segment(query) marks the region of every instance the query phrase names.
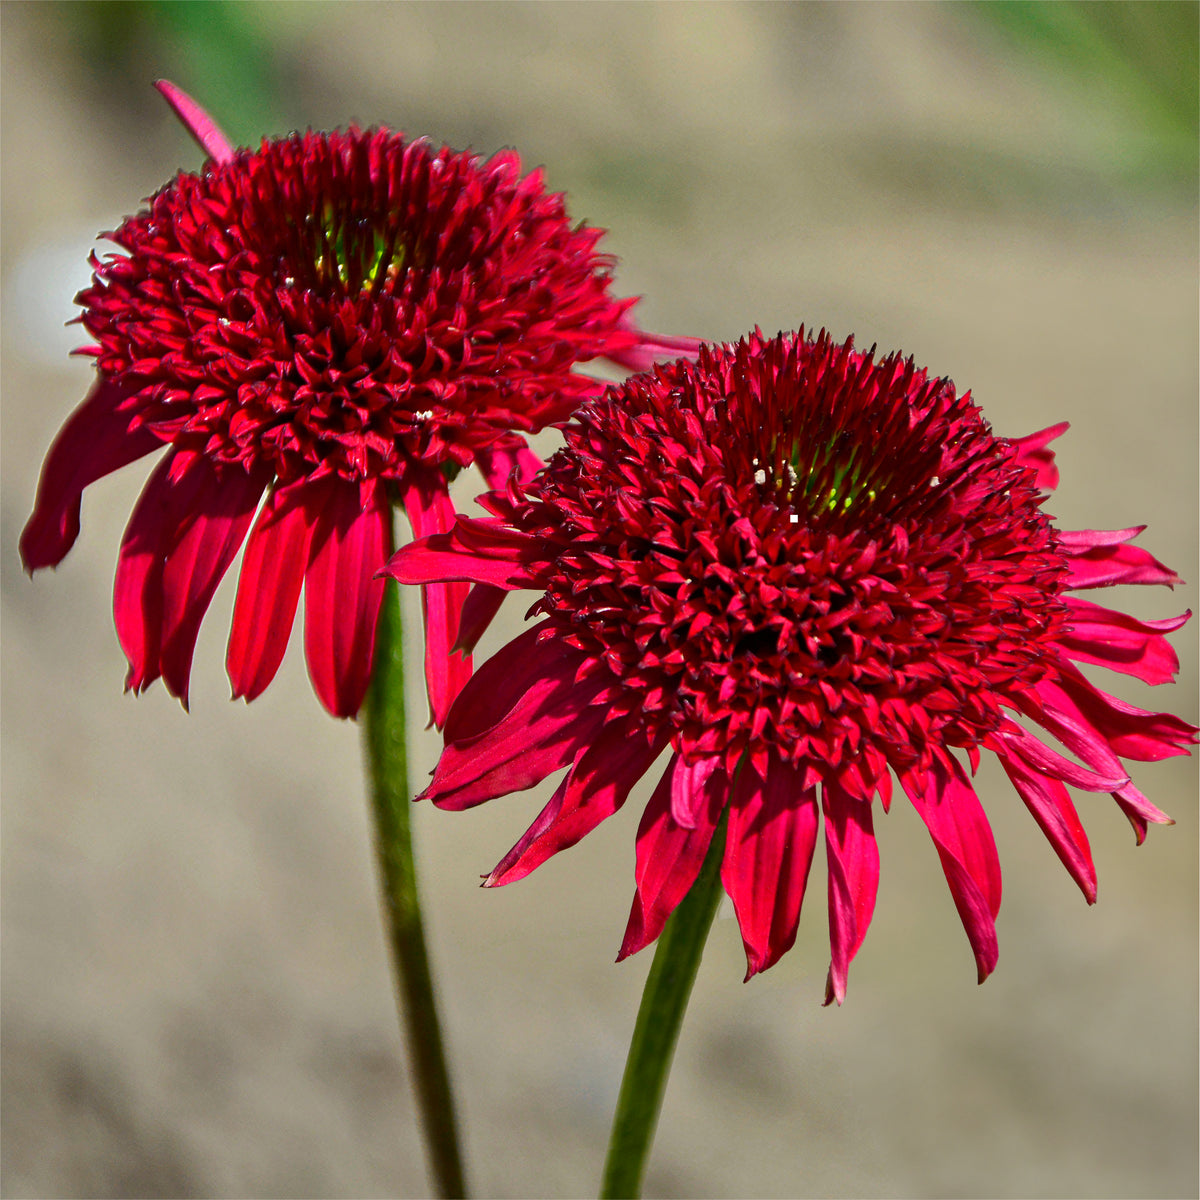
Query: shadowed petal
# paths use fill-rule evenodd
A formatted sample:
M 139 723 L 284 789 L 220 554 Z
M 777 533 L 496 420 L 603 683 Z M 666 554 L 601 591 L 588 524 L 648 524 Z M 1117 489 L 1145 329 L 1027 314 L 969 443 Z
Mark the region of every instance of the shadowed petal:
M 1071 629 L 1059 635 L 1058 642 L 1069 658 L 1102 666 L 1137 677 L 1152 685 L 1173 681 L 1179 668 L 1178 656 L 1163 635 L 1181 628 L 1191 616 L 1190 610 L 1175 618 L 1143 622 L 1127 614 L 1106 608 L 1078 598 L 1067 598 Z
M 1047 777 L 1014 757 L 999 756 L 1001 763 L 1013 784 L 1066 868 L 1081 889 L 1089 904 L 1095 903 L 1097 891 L 1096 873 L 1088 840 L 1066 788 L 1059 780 Z
M 518 481 L 523 484 L 530 482 L 544 464 L 522 440 L 517 444 L 500 448 L 493 446 L 478 449 L 475 453 L 475 463 L 490 489 L 503 493 L 511 477 L 515 474 Z
M 491 664 L 507 660 L 520 675 L 503 682 L 498 704 L 489 705 L 488 680 L 480 671 L 465 687 L 447 722 L 447 742 L 429 787 L 422 794 L 440 807 L 459 810 L 510 792 L 524 790 L 572 761 L 603 725 L 608 714 L 605 706 L 590 703 L 610 682 L 601 675 L 576 683 L 576 672 L 583 655 L 552 640 L 526 643 L 523 663 L 513 663 L 513 656 L 496 655 Z M 471 736 L 450 737 L 498 712 L 503 714 L 489 727 Z M 469 709 L 469 720 L 459 721 L 459 708 Z M 477 711 L 484 704 L 487 715 Z
M 391 512 L 383 482 L 370 479 L 359 484 L 339 479 L 319 509 L 308 505 L 313 527 L 309 561 L 305 576 L 305 652 L 310 679 L 321 702 L 336 717 L 354 717 L 363 703 L 373 664 L 376 628 L 384 587 L 378 576 L 391 544 Z
M 313 519 L 312 514 L 329 496 L 331 480 L 328 476 L 313 484 L 303 480 L 271 492 L 247 539 L 240 575 L 226 660 L 234 698 L 255 699 L 269 685 L 281 663 L 292 628 L 308 559 Z
M 527 565 L 546 559 L 546 548 L 541 539 L 512 530 L 501 528 L 499 522 L 491 519 L 473 520 L 459 516 L 450 532 L 423 537 L 401 548 L 386 564 L 384 571 L 402 584 L 461 581 L 483 583 L 509 590 L 530 587 L 533 581 Z
M 463 605 L 460 615 L 458 633 L 453 649 L 464 654 L 471 654 L 479 640 L 497 614 L 508 591 L 504 589 L 481 583 L 472 587 Z
M 671 796 L 671 815 L 675 822 L 685 829 L 695 829 L 707 804 L 707 794 L 711 775 L 718 767 L 719 759 L 715 756 L 705 756 L 689 764 L 680 760 L 672 773 Z
M 902 785 L 931 834 L 948 883 L 976 959 L 980 984 L 995 968 L 998 952 L 994 920 L 1000 906 L 1002 889 L 1000 867 L 991 828 L 976 795 L 957 762 L 952 759 L 949 767 L 936 757 L 923 782 L 907 772 L 901 779 Z
M 130 390 L 136 390 L 137 381 L 118 386 L 99 376 L 85 400 L 71 414 L 53 442 L 42 467 L 34 509 L 22 532 L 19 545 L 22 561 L 28 572 L 55 565 L 66 555 L 79 534 L 81 497 L 85 488 L 102 477 L 165 445 L 161 440 L 145 429 L 132 427 L 139 407 L 130 400 Z
M 191 665 L 200 625 L 220 582 L 240 548 L 271 474 L 265 467 L 251 474 L 236 465 L 218 471 L 207 459 L 199 458 L 194 468 L 202 481 L 192 518 L 175 546 L 168 551 L 162 571 L 163 625 L 161 668 L 165 685 L 171 693 L 181 698 L 186 709 Z
M 165 631 L 164 566 L 209 496 L 213 483 L 212 467 L 203 456 L 191 451 L 174 451 L 161 461 L 150 477 L 133 510 L 120 547 L 114 587 L 114 615 L 118 636 L 129 663 L 126 690 L 143 691 L 162 674 L 162 650 Z
M 1003 745 L 1008 753 L 1014 754 L 1034 770 L 1084 790 L 1099 792 L 1111 791 L 1128 783 L 1128 773 L 1122 768 L 1120 772 L 1109 775 L 1098 774 L 1081 766 L 1048 747 L 1026 730 L 1010 722 L 997 729 L 997 741 Z
M 828 870 L 828 900 L 831 958 L 827 982 L 825 1004 L 835 1001 L 840 1005 L 845 997 L 849 965 L 863 942 L 872 918 L 876 900 L 880 868 L 879 851 L 874 835 L 871 803 L 851 796 L 835 784 L 822 783 L 822 801 Z
M 633 786 L 650 768 L 664 747 L 664 742 L 649 743 L 633 720 L 615 720 L 605 725 L 593 743 L 584 749 L 537 820 L 486 879 L 486 886 L 499 886 L 522 878 L 559 851 L 573 845 L 622 806 Z
M 708 776 L 704 803 L 696 813 L 696 825 L 690 829 L 679 825 L 671 815 L 673 776 L 681 760 L 676 754 L 672 759 L 646 807 L 637 833 L 635 878 L 637 889 L 618 960 L 637 952 L 659 936 L 667 920 L 691 887 L 702 866 L 720 815 L 728 800 L 728 778 L 723 771 L 715 771 Z
M 186 128 L 204 151 L 218 163 L 231 161 L 234 157 L 234 148 L 207 112 L 185 92 L 169 81 L 159 80 L 153 85 L 167 101 Z
M 794 943 L 820 821 L 816 788 L 802 789 L 800 773 L 771 755 L 764 781 L 745 766 L 734 783 L 721 879 L 734 905 L 747 958 L 746 980 L 775 963 Z

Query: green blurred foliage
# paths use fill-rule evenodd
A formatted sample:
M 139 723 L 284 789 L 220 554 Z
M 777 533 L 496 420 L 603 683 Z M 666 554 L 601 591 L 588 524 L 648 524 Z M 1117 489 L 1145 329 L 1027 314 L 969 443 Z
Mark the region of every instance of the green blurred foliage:
M 962 6 L 962 10 L 999 31 L 1014 46 L 1041 60 L 1042 66 L 1085 92 L 1091 103 L 1104 106 L 1108 120 L 1126 124 L 1129 140 L 1124 149 L 1123 171 L 1142 181 L 1175 177 L 1194 185 L 1200 160 L 1200 5 L 1193 0 L 983 0 Z

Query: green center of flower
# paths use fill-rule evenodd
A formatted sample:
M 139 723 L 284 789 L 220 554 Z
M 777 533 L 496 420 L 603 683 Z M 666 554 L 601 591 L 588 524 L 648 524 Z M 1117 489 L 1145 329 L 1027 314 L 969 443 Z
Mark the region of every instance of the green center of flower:
M 315 214 L 307 218 L 313 233 L 314 264 L 319 277 L 329 283 L 337 282 L 349 289 L 376 292 L 402 278 L 409 255 L 409 249 L 394 218 L 388 217 L 383 221 L 336 210 L 327 203 L 319 219 Z

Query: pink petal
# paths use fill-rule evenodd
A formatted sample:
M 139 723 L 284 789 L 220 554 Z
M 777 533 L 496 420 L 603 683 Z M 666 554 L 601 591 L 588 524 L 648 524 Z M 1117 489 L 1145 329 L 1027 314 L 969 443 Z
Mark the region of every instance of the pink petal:
M 877 895 L 880 866 L 878 847 L 874 835 L 871 803 L 852 797 L 836 784 L 822 783 L 822 800 L 828 870 L 828 900 L 831 954 L 825 1003 L 842 1003 L 845 997 L 849 965 L 863 942 L 872 918 Z
M 573 845 L 623 805 L 631 789 L 650 768 L 664 747 L 663 742 L 649 743 L 632 720 L 615 720 L 606 724 L 592 743 L 584 749 L 537 820 L 487 878 L 485 886 L 499 886 L 524 877 L 556 853 Z
M 996 966 L 998 951 L 994 922 L 1001 903 L 1001 873 L 993 835 L 983 809 L 957 761 L 951 759 L 949 766 L 936 758 L 923 782 L 908 772 L 900 781 L 931 835 L 954 900 L 975 955 L 981 984 Z
M 192 451 L 173 451 L 162 460 L 151 475 L 132 512 L 119 551 L 114 590 L 114 616 L 119 640 L 130 664 L 125 688 L 140 693 L 162 674 L 162 648 L 164 636 L 164 565 L 209 497 L 213 484 L 212 467 L 203 456 Z
M 583 656 L 580 652 L 550 639 L 528 647 L 512 678 L 505 680 L 490 698 L 487 686 L 495 671 L 477 673 L 465 687 L 447 722 L 446 744 L 430 785 L 423 794 L 440 807 L 459 810 L 532 786 L 573 760 L 605 723 L 607 708 L 589 703 L 611 682 L 602 674 L 576 684 L 575 675 Z M 492 726 L 471 735 L 456 737 L 464 727 L 473 727 L 497 713 L 502 713 Z M 495 656 L 488 665 L 512 661 L 512 654 Z
M 371 675 L 378 615 L 385 585 L 378 577 L 391 543 L 391 511 L 383 481 L 373 480 L 356 483 L 339 479 L 320 508 L 308 504 L 313 530 L 308 565 L 305 575 L 305 653 L 310 678 L 321 704 L 335 717 L 354 717 L 362 704 Z
M 1017 450 L 1016 463 L 1021 466 L 1037 471 L 1035 485 L 1039 490 L 1052 491 L 1058 486 L 1059 472 L 1055 462 L 1055 452 L 1046 448 L 1048 443 L 1060 437 L 1069 427 L 1069 422 L 1062 422 L 1022 438 L 1007 439 Z
M 425 678 L 433 723 L 440 728 L 444 725 L 449 708 L 471 674 L 471 659 L 453 650 L 458 636 L 459 615 L 471 586 L 465 581 L 427 583 L 421 587 L 425 638 Z M 448 533 L 454 523 L 455 511 L 442 477 L 427 473 L 415 473 L 404 495 L 404 503 L 415 539 Z
M 648 334 L 634 327 L 632 320 L 626 320 L 625 327 L 635 335 L 636 340 L 624 347 L 606 349 L 604 357 L 632 372 L 644 372 L 650 370 L 655 362 L 665 362 L 680 358 L 695 359 L 703 342 L 695 338 Z
M 680 760 L 672 774 L 671 799 L 671 815 L 675 822 L 685 829 L 695 829 L 707 804 L 707 795 L 710 778 L 718 766 L 718 757 L 706 756 L 688 764 Z
M 197 511 L 175 546 L 168 553 L 162 569 L 163 619 L 161 666 L 165 686 L 171 693 L 181 698 L 186 709 L 192 659 L 200 625 L 220 582 L 240 548 L 271 473 L 266 469 L 250 474 L 236 464 L 219 471 L 201 457 L 196 468 L 207 476 L 207 483 L 197 501 Z
M 292 628 L 308 559 L 313 520 L 311 513 L 319 509 L 328 497 L 333 478 L 328 476 L 314 483 L 305 479 L 271 492 L 247 539 L 238 585 L 226 662 L 234 698 L 254 699 L 266 689 L 280 666 Z
M 1138 761 L 1155 761 L 1189 753 L 1186 747 L 1196 742 L 1197 728 L 1172 714 L 1148 711 L 1109 695 L 1093 685 L 1077 669 L 1069 668 L 1061 673 L 1059 683 L 1084 720 L 1088 721 L 1106 740 L 1115 754 Z
M 1040 711 L 1031 704 L 1025 709 L 1030 718 L 1047 730 L 1101 778 L 1115 780 L 1127 780 L 1128 772 L 1101 732 L 1094 727 L 1070 696 L 1054 678 L 1048 677 L 1037 684 L 1033 690 L 1040 704 Z
M 204 151 L 218 163 L 230 162 L 234 157 L 234 148 L 210 116 L 188 95 L 170 81 L 159 80 L 153 85 L 167 101 L 190 133 Z
M 1017 791 L 1041 828 L 1065 867 L 1078 884 L 1089 904 L 1095 903 L 1097 891 L 1096 872 L 1087 837 L 1065 787 L 1059 780 L 1045 776 L 1013 757 L 999 756 L 1001 763 Z
M 470 519 L 459 516 L 450 533 L 434 534 L 404 546 L 386 564 L 384 571 L 402 584 L 461 581 L 483 583 L 509 590 L 531 587 L 533 581 L 529 566 L 546 560 L 546 547 L 542 540 L 512 529 L 497 519 Z
M 667 920 L 692 886 L 702 866 L 720 815 L 728 800 L 728 778 L 722 770 L 710 774 L 705 804 L 697 815 L 697 824 L 691 829 L 680 826 L 671 815 L 672 777 L 680 761 L 677 754 L 672 759 L 646 807 L 637 833 L 635 878 L 636 892 L 618 961 L 639 951 L 659 936 Z
M 1171 587 L 1180 582 L 1178 576 L 1146 551 L 1128 543 L 1145 529 L 1145 525 L 1117 531 L 1059 531 L 1059 544 L 1069 560 L 1068 589 L 1082 589 L 1123 584 L 1155 585 L 1162 584 Z
M 129 386 L 116 385 L 100 375 L 88 395 L 66 421 L 47 453 L 41 472 L 34 509 L 22 533 L 19 546 L 25 569 L 30 572 L 59 563 L 76 540 L 80 527 L 81 496 L 85 488 L 98 479 L 165 445 L 147 429 L 132 427 L 139 407 L 131 398 Z
M 488 485 L 494 491 L 503 492 L 514 473 L 521 484 L 528 484 L 544 464 L 528 447 L 522 439 L 512 446 L 499 447 L 493 446 L 475 450 L 475 462 Z
M 1039 772 L 1084 790 L 1099 792 L 1110 792 L 1128 782 L 1128 775 L 1123 769 L 1119 775 L 1099 775 L 1075 763 L 1047 746 L 1027 731 L 1010 722 L 997 730 L 997 738 L 1005 748 L 1004 753 L 1017 755 L 1026 765 Z
M 1102 666 L 1137 677 L 1152 685 L 1173 681 L 1179 668 L 1178 656 L 1163 635 L 1181 628 L 1191 616 L 1190 610 L 1179 617 L 1143 623 L 1124 613 L 1108 609 L 1078 598 L 1067 598 L 1071 628 L 1057 639 L 1066 655 L 1075 660 Z
M 1127 817 L 1134 829 L 1138 845 L 1142 844 L 1148 832 L 1148 823 L 1174 825 L 1175 821 L 1155 806 L 1130 782 L 1124 787 L 1113 793 L 1113 797 Z
M 734 784 L 721 877 L 735 909 L 747 958 L 746 980 L 773 965 L 794 943 L 820 821 L 816 788 L 802 789 L 800 773 L 771 754 L 764 780 L 744 765 Z

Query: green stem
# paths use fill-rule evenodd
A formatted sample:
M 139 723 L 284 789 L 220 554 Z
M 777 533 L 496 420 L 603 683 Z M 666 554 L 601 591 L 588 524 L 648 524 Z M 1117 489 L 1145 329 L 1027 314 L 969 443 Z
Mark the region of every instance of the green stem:
M 379 620 L 374 671 L 363 713 L 365 750 L 369 772 L 384 913 L 388 931 L 401 1018 L 406 1034 L 415 1091 L 438 1195 L 448 1199 L 466 1196 L 452 1093 L 444 1054 L 419 901 L 410 827 L 411 793 L 408 786 L 401 607 L 398 585 L 389 579 Z
M 721 898 L 720 867 L 725 839 L 725 822 L 722 818 L 695 883 L 669 919 L 657 943 L 655 954 L 645 985 L 614 1116 L 601 1194 L 602 1200 L 629 1200 L 639 1196 L 646 1160 L 654 1134 L 677 1039 L 708 934 Z

